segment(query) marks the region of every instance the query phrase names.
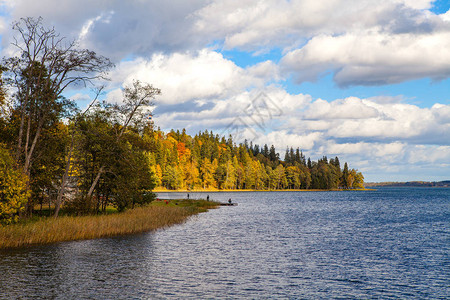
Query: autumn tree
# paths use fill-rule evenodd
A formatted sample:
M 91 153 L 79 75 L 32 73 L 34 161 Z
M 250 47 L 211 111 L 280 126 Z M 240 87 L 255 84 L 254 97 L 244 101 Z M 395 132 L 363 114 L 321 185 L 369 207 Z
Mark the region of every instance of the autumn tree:
M 352 169 L 351 173 L 354 179 L 353 181 L 352 188 L 360 189 L 364 189 L 364 177 L 362 173 L 357 171 L 358 170 Z
M 226 176 L 224 184 L 224 188 L 227 189 L 234 189 L 236 185 L 236 170 L 231 159 L 227 161 L 225 166 L 226 172 Z
M 301 185 L 300 171 L 298 167 L 292 166 L 290 166 L 286 168 L 286 175 L 289 189 L 299 189 Z
M 12 44 L 19 50 L 19 56 L 7 58 L 3 61 L 8 70 L 7 74 L 8 80 L 15 92 L 15 110 L 19 118 L 15 150 L 16 159 L 22 167 L 24 173 L 28 175 L 36 156 L 36 150 L 46 127 L 53 121 L 62 117 L 62 113 L 66 113 L 68 101 L 61 96 L 68 86 L 75 85 L 87 85 L 95 79 L 105 78 L 107 72 L 113 65 L 108 59 L 93 52 L 85 49 L 79 49 L 76 42 L 68 42 L 56 32 L 54 28 L 45 28 L 42 18 L 35 19 L 30 17 L 21 19 L 13 24 L 13 29 L 17 34 Z

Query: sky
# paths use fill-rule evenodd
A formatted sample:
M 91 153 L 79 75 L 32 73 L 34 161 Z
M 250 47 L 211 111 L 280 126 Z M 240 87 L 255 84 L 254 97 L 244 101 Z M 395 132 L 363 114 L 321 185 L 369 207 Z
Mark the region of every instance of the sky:
M 157 1 L 149 0 L 0 0 L 1 56 L 13 55 L 11 22 L 23 17 L 43 17 L 45 25 L 52 26 L 69 40 L 77 40 L 80 46 L 94 51 L 111 59 L 117 65 L 110 73 L 104 98 L 110 101 L 120 101 L 122 87 L 137 79 L 162 89 L 162 95 L 155 99 L 154 116 L 155 124 L 164 130 L 185 128 L 191 135 L 207 129 L 221 135 L 233 135 L 238 142 L 245 139 L 259 145 L 274 144 L 283 158 L 286 147 L 300 148 L 306 156 L 314 160 L 323 156 L 338 157 L 363 173 L 367 182 L 424 180 L 429 181 L 450 180 L 450 0 L 268 0 L 264 1 L 188 0 Z M 89 89 L 74 88 L 66 90 L 66 96 L 78 101 L 80 107 L 86 106 L 91 96 Z

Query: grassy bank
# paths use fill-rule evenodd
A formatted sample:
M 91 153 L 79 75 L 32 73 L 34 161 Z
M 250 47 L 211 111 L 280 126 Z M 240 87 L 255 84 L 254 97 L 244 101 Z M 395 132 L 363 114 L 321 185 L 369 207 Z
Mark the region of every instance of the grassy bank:
M 143 232 L 157 229 L 184 222 L 190 216 L 217 206 L 217 203 L 203 200 L 172 200 L 168 201 L 156 201 L 149 206 L 132 209 L 125 212 L 106 215 L 73 217 L 66 216 L 55 219 L 51 217 L 44 218 L 31 222 L 0 227 L 0 249 L 9 248 L 15 248 L 33 245 L 75 240 L 91 239 Z

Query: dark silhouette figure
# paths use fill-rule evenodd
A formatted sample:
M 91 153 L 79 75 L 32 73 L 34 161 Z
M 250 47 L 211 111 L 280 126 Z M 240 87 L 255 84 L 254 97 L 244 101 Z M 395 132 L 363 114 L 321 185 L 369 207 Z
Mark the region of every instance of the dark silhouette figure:
M 231 204 L 232 202 L 231 198 L 229 198 L 228 203 Z
M 190 197 L 189 193 L 188 195 L 187 193 L 187 199 L 191 198 Z
M 209 195 L 207 195 L 207 201 L 209 201 Z

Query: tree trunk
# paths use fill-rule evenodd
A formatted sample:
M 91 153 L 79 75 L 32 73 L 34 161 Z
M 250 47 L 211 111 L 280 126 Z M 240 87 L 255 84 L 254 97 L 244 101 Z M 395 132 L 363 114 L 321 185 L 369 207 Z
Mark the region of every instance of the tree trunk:
M 92 196 L 94 190 L 99 180 L 101 175 L 103 172 L 105 167 L 103 165 L 99 170 L 91 186 L 87 195 L 88 198 L 90 199 Z
M 37 130 L 32 143 L 31 147 L 26 156 L 26 158 L 24 166 L 24 173 L 29 173 L 29 169 L 31 164 L 31 158 L 32 156 L 38 140 L 39 139 L 43 124 L 43 117 L 39 122 Z
M 33 201 L 32 197 L 29 197 L 27 202 L 25 206 L 25 212 L 24 212 L 26 217 L 32 217 L 33 209 Z M 26 190 L 29 191 L 30 189 L 30 170 L 28 170 L 26 174 L 27 178 Z
M 19 131 L 18 144 L 16 151 L 16 161 L 19 162 L 20 155 L 22 146 L 23 130 L 25 122 L 25 105 L 22 106 L 21 119 Z
M 61 185 L 58 191 L 57 199 L 55 205 L 55 210 L 54 217 L 57 218 L 59 213 L 60 208 L 63 202 L 63 198 L 65 191 L 65 187 L 67 183 L 67 181 L 69 177 L 69 173 L 71 165 L 71 160 L 73 151 L 74 143 L 74 133 L 72 133 L 70 149 L 69 150 L 68 159 L 66 165 L 65 171 L 63 175 Z
M 26 132 L 26 138 L 24 148 L 24 153 L 26 159 L 28 156 L 28 149 L 30 140 L 31 124 L 31 113 L 29 117 L 28 115 L 27 127 Z

